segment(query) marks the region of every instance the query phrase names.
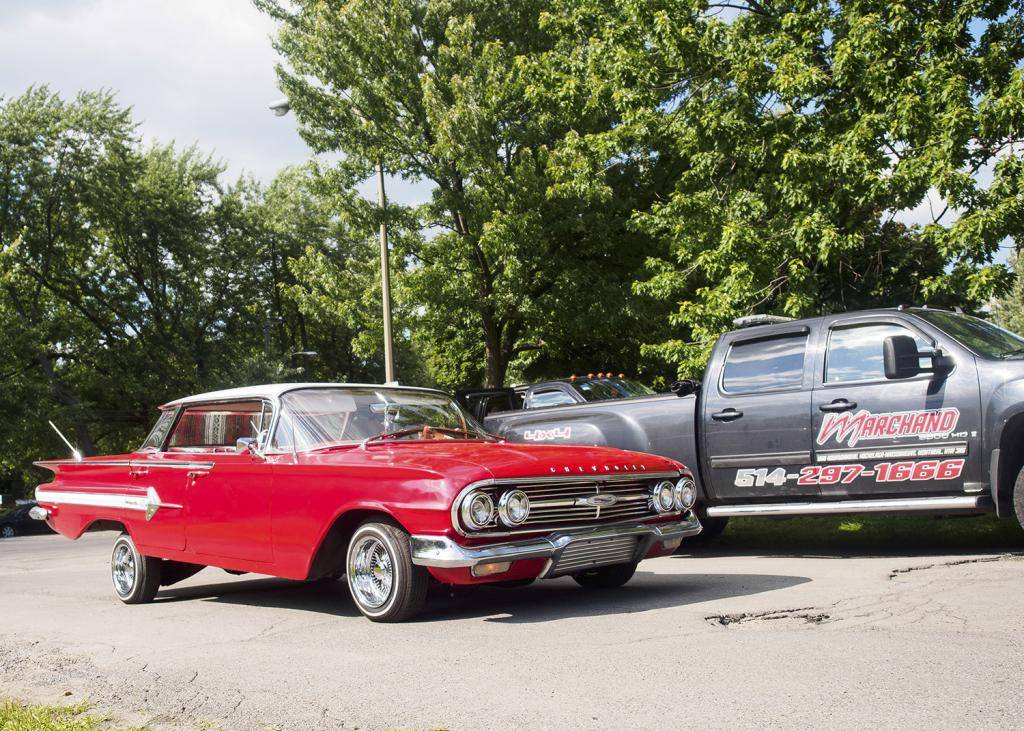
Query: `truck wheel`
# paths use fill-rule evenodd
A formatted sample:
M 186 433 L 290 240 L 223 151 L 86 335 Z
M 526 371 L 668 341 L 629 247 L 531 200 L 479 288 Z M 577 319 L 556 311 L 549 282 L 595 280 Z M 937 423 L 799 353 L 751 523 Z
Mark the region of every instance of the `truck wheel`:
M 111 560 L 111 573 L 115 592 L 120 600 L 127 604 L 137 604 L 149 602 L 154 598 L 160 586 L 162 570 L 162 563 L 160 559 L 144 556 L 139 553 L 128 533 L 122 533 L 114 543 Z
M 409 534 L 394 524 L 368 520 L 356 530 L 349 544 L 346 565 L 347 582 L 356 606 L 363 615 L 375 622 L 399 622 L 411 618 L 421 610 L 425 602 L 429 579 L 427 570 L 412 563 Z
M 711 542 L 717 538 L 723 533 L 727 526 L 729 521 L 729 517 L 701 517 L 700 520 L 702 527 L 702 531 L 696 536 L 690 538 L 684 539 L 678 552 L 686 550 L 689 545 L 696 544 L 703 544 Z
M 1019 525 L 1024 529 L 1024 468 L 1022 468 L 1017 477 L 1014 485 L 1012 499 L 1014 512 Z
M 628 582 L 633 576 L 637 567 L 636 563 L 619 564 L 586 570 L 572 575 L 573 579 L 582 587 L 590 589 L 608 589 L 620 587 Z

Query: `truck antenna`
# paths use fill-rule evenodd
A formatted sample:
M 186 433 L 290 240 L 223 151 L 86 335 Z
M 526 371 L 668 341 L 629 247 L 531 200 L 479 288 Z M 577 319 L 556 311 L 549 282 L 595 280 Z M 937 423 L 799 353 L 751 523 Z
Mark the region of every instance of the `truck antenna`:
M 81 461 L 82 456 L 79 450 L 71 444 L 71 443 L 57 427 L 52 420 L 48 420 L 49 424 L 61 439 L 68 447 L 71 451 L 73 460 Z

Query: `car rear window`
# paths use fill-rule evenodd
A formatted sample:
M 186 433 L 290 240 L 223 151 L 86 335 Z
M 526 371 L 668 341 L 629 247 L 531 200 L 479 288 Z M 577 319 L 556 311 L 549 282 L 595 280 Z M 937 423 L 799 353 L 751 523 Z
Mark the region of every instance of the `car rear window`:
M 799 387 L 802 381 L 807 339 L 807 332 L 798 332 L 773 337 L 733 343 L 727 355 L 722 380 L 722 390 L 731 393 L 753 393 Z

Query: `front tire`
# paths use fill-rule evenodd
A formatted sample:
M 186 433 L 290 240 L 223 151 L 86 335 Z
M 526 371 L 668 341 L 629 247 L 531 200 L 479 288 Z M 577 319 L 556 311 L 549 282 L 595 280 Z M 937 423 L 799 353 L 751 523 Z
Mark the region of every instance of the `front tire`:
M 609 589 L 621 587 L 632 578 L 638 565 L 630 562 L 630 564 L 618 564 L 590 569 L 572 575 L 573 579 L 582 587 L 590 589 Z
M 0 538 L 13 538 L 17 536 L 17 532 L 14 526 L 9 525 L 5 525 L 0 528 Z
M 362 524 L 353 535 L 348 548 L 346 564 L 346 579 L 355 604 L 364 617 L 376 622 L 401 622 L 418 614 L 425 602 L 429 581 L 427 570 L 412 563 L 409 534 L 395 524 L 376 521 L 369 521 Z
M 116 595 L 124 604 L 140 604 L 152 601 L 160 586 L 163 565 L 160 559 L 145 556 L 139 553 L 128 533 L 122 533 L 114 543 L 111 560 L 111 574 Z

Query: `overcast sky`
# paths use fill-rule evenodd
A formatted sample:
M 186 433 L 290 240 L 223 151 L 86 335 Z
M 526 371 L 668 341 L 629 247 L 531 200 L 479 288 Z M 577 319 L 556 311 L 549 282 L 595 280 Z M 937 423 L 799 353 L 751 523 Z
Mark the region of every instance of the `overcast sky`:
M 274 23 L 256 10 L 248 0 L 4 0 L 0 20 L 0 95 L 17 96 L 33 83 L 45 83 L 67 97 L 82 89 L 108 88 L 116 91 L 120 103 L 131 106 L 146 138 L 192 144 L 224 161 L 232 178 L 246 170 L 267 183 L 282 166 L 303 162 L 310 152 L 297 133 L 294 116 L 274 117 L 266 105 L 280 97 L 273 68 L 278 58 L 271 45 Z M 389 184 L 389 197 L 400 203 L 421 203 L 430 195 L 428 186 L 393 179 Z M 913 211 L 902 212 L 897 218 L 907 223 L 930 223 L 929 202 L 925 201 Z M 362 189 L 368 197 L 376 194 L 371 180 Z M 941 211 L 941 201 L 933 194 L 932 207 Z M 947 215 L 942 222 L 949 224 L 955 216 Z

